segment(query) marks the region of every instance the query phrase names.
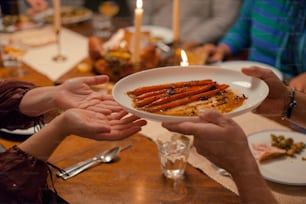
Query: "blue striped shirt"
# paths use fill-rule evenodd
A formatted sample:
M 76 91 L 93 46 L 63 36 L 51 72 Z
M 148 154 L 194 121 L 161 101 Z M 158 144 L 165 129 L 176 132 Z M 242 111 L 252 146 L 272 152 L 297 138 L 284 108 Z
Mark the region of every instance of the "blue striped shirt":
M 236 22 L 220 42 L 220 43 L 228 45 L 233 55 L 244 49 L 249 49 L 249 60 L 265 63 L 278 68 L 283 73 L 285 77 L 292 77 L 304 72 L 306 72 L 306 0 L 245 0 L 241 8 L 240 15 Z

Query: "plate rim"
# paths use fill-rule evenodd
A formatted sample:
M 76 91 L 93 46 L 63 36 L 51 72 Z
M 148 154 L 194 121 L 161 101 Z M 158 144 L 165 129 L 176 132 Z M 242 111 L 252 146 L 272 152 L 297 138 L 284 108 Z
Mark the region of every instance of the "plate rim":
M 83 6 L 74 6 L 64 5 L 60 8 L 63 10 L 66 10 L 78 8 L 82 9 L 86 11 L 86 15 L 72 18 L 72 20 L 68 18 L 68 21 L 67 18 L 62 18 L 61 20 L 63 25 L 67 25 L 79 23 L 90 19 L 93 17 L 94 13 L 94 12 L 87 8 Z M 53 15 L 53 8 L 48 8 L 48 9 L 37 14 L 32 17 L 34 19 L 45 22 L 47 24 L 53 24 L 49 22 L 44 18 L 50 17 L 49 16 Z
M 138 115 L 139 111 L 133 108 L 128 107 L 119 100 L 116 94 L 116 90 L 117 90 L 119 86 L 127 80 L 132 80 L 129 78 L 135 78 L 140 75 L 144 73 L 156 72 L 158 68 L 159 69 L 165 70 L 172 69 L 192 69 L 190 68 L 197 69 L 203 69 L 203 68 L 207 71 L 212 70 L 217 68 L 219 72 L 223 70 L 227 72 L 238 73 L 239 73 L 247 78 L 253 79 L 258 82 L 265 87 L 263 95 L 265 95 L 261 98 L 263 98 L 261 102 L 265 99 L 268 94 L 269 90 L 268 85 L 262 80 L 261 79 L 248 76 L 242 74 L 242 73 L 235 70 L 231 70 L 224 68 L 210 66 L 204 65 L 190 65 L 190 66 L 182 68 L 181 66 L 172 66 L 160 67 L 141 71 L 134 73 L 123 78 L 116 82 L 113 88 L 113 96 L 115 100 L 116 101 L 124 107 L 129 112 L 134 113 L 132 114 Z M 157 118 L 161 117 L 160 115 L 152 113 L 141 111 L 144 112 L 148 117 L 140 116 L 149 120 L 152 120 L 160 122 L 171 122 L 192 121 L 198 121 L 200 120 L 198 116 L 176 116 L 162 115 L 163 120 L 157 119 Z M 250 107 L 246 108 L 245 110 L 229 112 L 230 113 L 225 113 L 223 114 L 229 117 L 234 117 L 242 114 L 257 107 L 260 103 L 260 102 Z
M 78 8 L 82 9 L 86 11 L 86 15 L 78 17 L 78 18 L 76 17 L 72 19 L 74 20 L 68 20 L 64 18 L 62 18 L 62 23 L 65 25 L 73 24 L 78 23 L 89 20 L 90 19 L 91 19 L 94 14 L 91 10 L 85 7 L 81 6 L 62 6 L 63 11 L 65 9 L 69 10 L 67 9 L 73 9 Z
M 33 24 L 33 26 L 28 28 L 21 29 L 7 30 L 0 29 L 0 33 L 6 34 L 10 34 L 21 31 L 29 30 L 43 27 L 45 24 L 45 22 L 39 21 L 38 21 L 35 19 L 26 15 L 23 16 L 25 16 L 31 20 Z M 0 17 L 0 21 L 2 24 L 3 17 Z M 3 28 L 3 24 L 1 27 Z
M 164 39 L 163 42 L 167 44 L 169 44 L 173 42 L 173 31 L 169 28 L 164 26 L 150 25 L 149 25 L 145 24 L 147 25 L 142 25 L 142 28 L 148 28 L 148 30 L 150 30 L 156 28 L 164 30 L 167 32 L 169 32 L 169 36 L 171 32 L 171 36 L 170 36 L 166 38 L 170 38 L 168 40 Z M 130 31 L 135 27 L 133 26 L 127 26 L 129 27 L 126 27 L 124 28 Z
M 267 130 L 263 130 L 251 133 L 247 135 L 248 144 L 251 152 L 253 156 L 253 148 L 250 142 L 250 138 L 253 137 L 254 137 L 259 134 L 266 133 L 277 133 L 278 131 L 279 135 L 281 133 L 292 133 L 300 135 L 303 137 L 305 136 L 305 141 L 306 139 L 306 134 L 297 131 L 291 130 L 272 129 L 265 129 Z M 265 173 L 261 167 L 261 165 L 256 159 L 257 165 L 263 178 L 269 181 L 274 182 L 280 184 L 295 186 L 305 186 L 306 184 L 306 178 L 304 181 L 300 182 L 294 182 L 286 181 L 279 179 L 272 178 L 263 174 Z M 304 151 L 306 151 L 305 149 Z

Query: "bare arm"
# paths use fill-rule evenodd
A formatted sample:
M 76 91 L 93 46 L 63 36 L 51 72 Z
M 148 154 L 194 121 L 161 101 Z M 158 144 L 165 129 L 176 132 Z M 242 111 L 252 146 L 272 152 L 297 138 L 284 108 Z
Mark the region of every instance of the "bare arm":
M 79 109 L 70 109 L 55 118 L 47 125 L 38 132 L 19 145 L 19 148 L 25 152 L 41 160 L 46 161 L 65 137 L 72 134 L 96 140 L 119 140 L 130 136 L 141 130 L 141 127 L 145 125 L 146 121 L 142 120 L 137 117 L 132 115 L 128 116 L 128 113 L 124 111 L 119 112 L 108 116 L 103 114 L 91 111 Z
M 24 114 L 30 116 L 37 116 L 53 110 L 65 110 L 71 108 L 75 108 L 90 109 L 96 111 L 102 112 L 105 114 L 109 114 L 113 111 L 118 111 L 122 110 L 113 100 L 112 96 L 96 92 L 91 89 L 91 86 L 105 83 L 108 81 L 108 77 L 104 75 L 88 77 L 82 77 L 70 79 L 66 81 L 62 84 L 58 86 L 46 87 L 41 87 L 35 88 L 27 92 L 23 97 L 19 106 L 20 111 Z
M 170 123 L 163 123 L 163 126 L 169 130 L 181 133 L 187 135 L 194 135 L 194 145 L 199 153 L 214 163 L 218 166 L 227 170 L 231 173 L 238 188 L 242 203 L 268 203 L 266 204 L 276 203 L 276 201 L 269 189 L 266 183 L 260 174 L 255 160 L 249 148 L 246 136 L 242 129 L 231 119 L 214 110 L 206 110 L 200 112 L 200 118 L 202 122 L 192 122 Z
M 256 163 L 253 157 L 249 157 L 248 156 L 240 158 L 242 159 L 238 161 L 242 164 L 239 170 L 238 168 L 236 171 L 232 171 L 231 174 L 237 186 L 242 203 L 254 203 L 254 204 L 258 203 L 267 204 L 271 203 L 272 204 L 277 203 L 270 190 L 270 189 L 266 183 L 266 182 L 262 177 L 260 173 Z M 243 152 L 240 153 L 243 154 Z

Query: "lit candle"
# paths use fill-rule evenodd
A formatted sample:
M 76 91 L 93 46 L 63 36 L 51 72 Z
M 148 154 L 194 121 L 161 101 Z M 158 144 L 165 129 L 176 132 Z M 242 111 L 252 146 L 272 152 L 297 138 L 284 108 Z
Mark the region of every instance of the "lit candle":
M 135 63 L 141 62 L 140 61 L 140 50 L 141 34 L 141 30 L 143 11 L 143 4 L 142 0 L 137 0 L 136 4 L 136 8 L 134 11 L 134 44 L 132 57 L 132 61 Z
M 61 4 L 60 0 L 53 0 L 53 3 L 54 17 L 53 21 L 54 29 L 57 33 L 60 29 L 61 25 L 61 17 L 60 4 Z
M 189 66 L 188 58 L 186 52 L 183 50 L 181 50 L 181 59 L 180 66 Z
M 172 21 L 173 37 L 174 42 L 178 42 L 180 39 L 180 0 L 173 0 L 173 17 Z

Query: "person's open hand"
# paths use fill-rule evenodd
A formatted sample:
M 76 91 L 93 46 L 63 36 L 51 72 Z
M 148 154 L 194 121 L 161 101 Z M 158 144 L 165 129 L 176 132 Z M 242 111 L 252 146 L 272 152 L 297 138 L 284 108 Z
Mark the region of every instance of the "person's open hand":
M 109 78 L 105 75 L 98 75 L 100 76 L 72 78 L 66 81 L 55 89 L 54 100 L 54 104 L 59 108 L 65 110 L 71 108 L 80 108 L 103 113 L 104 114 L 109 114 L 113 112 L 117 112 L 122 110 L 122 107 L 117 103 L 116 103 L 111 95 L 97 92 L 92 89 L 91 86 L 102 84 L 108 82 Z
M 63 122 L 61 123 L 64 127 L 60 128 L 63 130 L 66 130 L 67 134 L 73 134 L 92 139 L 99 140 L 116 140 L 125 138 L 134 134 L 141 130 L 142 126 L 146 125 L 146 121 L 139 118 L 139 117 L 132 115 L 128 115 L 127 111 L 121 111 L 107 116 L 98 112 L 91 111 L 87 110 L 77 109 L 70 109 L 61 114 L 59 117 L 64 117 Z
M 206 57 L 206 62 L 209 63 L 220 62 L 224 60 L 224 58 L 230 54 L 230 52 L 229 48 L 225 45 L 222 44 L 217 46 L 213 44 L 206 44 L 203 46 L 196 49 L 198 49 L 197 52 L 202 52 Z

